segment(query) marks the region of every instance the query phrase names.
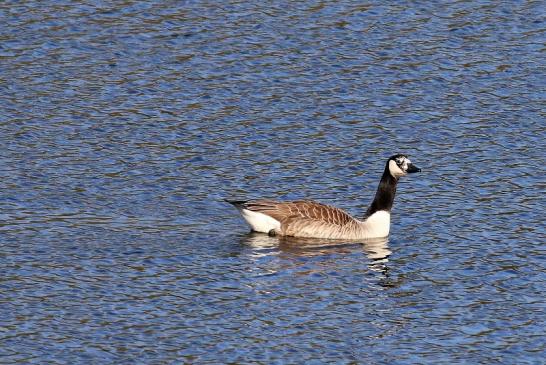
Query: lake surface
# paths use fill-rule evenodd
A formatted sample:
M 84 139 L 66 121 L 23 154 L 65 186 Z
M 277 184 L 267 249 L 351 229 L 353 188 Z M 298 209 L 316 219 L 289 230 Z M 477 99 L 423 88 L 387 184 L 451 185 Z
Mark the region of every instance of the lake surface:
M 307 0 L 291 2 L 228 1 L 102 2 L 1 2 L 0 14 L 0 364 L 153 364 L 168 363 L 209 364 L 545 364 L 546 227 L 543 220 L 546 202 L 546 130 L 545 113 L 546 83 L 544 3 L 529 1 L 415 3 L 342 1 L 334 3 Z M 400 181 L 388 241 L 358 244 L 282 240 L 258 234 L 251 235 L 234 208 L 223 202 L 223 198 L 311 199 L 335 205 L 361 217 L 371 201 L 388 156 L 403 151 L 423 170 Z

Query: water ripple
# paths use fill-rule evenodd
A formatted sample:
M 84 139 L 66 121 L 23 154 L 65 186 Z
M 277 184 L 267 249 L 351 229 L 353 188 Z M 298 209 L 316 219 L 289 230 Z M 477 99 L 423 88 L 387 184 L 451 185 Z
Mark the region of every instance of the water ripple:
M 0 102 L 0 238 L 0 317 L 0 362 L 5 363 L 338 363 L 538 364 L 544 357 L 544 243 L 546 236 L 542 216 L 546 186 L 540 170 L 546 163 L 544 108 L 544 24 L 540 2 L 444 2 L 429 4 L 340 1 L 335 3 L 308 1 L 268 4 L 252 1 L 157 3 L 148 2 L 39 4 L 8 1 L 0 4 Z M 324 241 L 312 243 L 249 235 L 235 211 L 221 200 L 226 197 L 310 198 L 342 207 L 355 214 L 363 214 L 371 199 L 386 157 L 398 151 L 408 153 L 424 172 L 401 182 L 394 209 L 392 232 L 388 242 L 332 245 Z

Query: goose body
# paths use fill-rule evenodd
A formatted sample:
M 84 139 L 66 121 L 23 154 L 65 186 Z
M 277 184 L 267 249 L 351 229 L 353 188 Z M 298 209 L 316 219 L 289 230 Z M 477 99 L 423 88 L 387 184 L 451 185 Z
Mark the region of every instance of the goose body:
M 398 154 L 393 156 L 388 160 L 375 196 L 363 219 L 353 217 L 342 209 L 316 202 L 303 200 L 281 202 L 273 200 L 263 199 L 244 201 L 227 201 L 236 207 L 253 231 L 267 233 L 271 235 L 333 239 L 366 239 L 388 237 L 390 229 L 390 215 L 399 178 L 407 174 L 420 171 L 405 155 Z

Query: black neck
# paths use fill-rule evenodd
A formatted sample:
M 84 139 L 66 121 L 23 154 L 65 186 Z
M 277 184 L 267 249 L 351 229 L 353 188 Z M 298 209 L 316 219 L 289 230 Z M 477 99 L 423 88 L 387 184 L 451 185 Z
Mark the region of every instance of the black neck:
M 367 211 L 365 217 L 366 218 L 370 216 L 376 212 L 384 210 L 390 212 L 392 208 L 395 196 L 398 179 L 392 176 L 389 171 L 388 162 L 381 179 L 374 199 Z

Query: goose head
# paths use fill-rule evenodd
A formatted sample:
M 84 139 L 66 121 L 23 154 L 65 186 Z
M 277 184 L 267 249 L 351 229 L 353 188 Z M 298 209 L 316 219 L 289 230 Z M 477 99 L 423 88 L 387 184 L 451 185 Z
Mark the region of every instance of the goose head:
M 422 170 L 411 163 L 410 159 L 405 155 L 401 154 L 397 154 L 390 157 L 387 163 L 387 168 L 389 172 L 393 177 L 397 179 L 410 173 L 420 172 Z

